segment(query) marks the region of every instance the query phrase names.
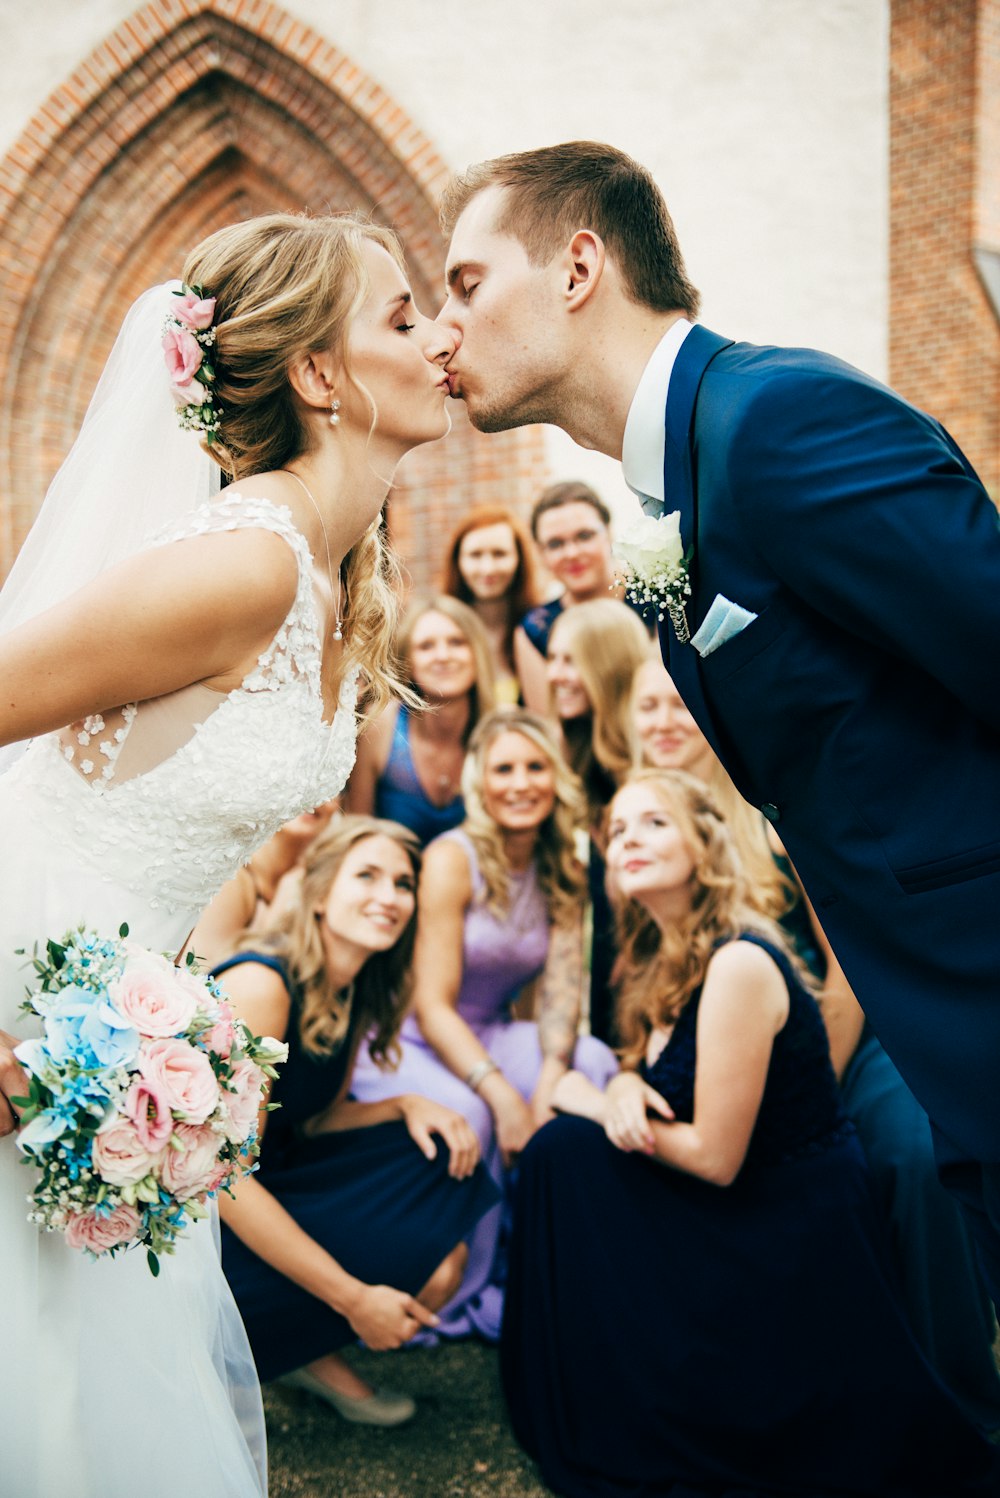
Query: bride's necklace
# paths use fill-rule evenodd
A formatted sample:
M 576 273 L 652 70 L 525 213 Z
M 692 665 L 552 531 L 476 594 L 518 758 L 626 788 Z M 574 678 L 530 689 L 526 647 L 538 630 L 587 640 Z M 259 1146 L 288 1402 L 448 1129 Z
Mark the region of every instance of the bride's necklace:
M 325 545 L 328 563 L 328 573 L 331 589 L 331 598 L 334 591 L 334 571 L 332 567 L 332 560 L 325 523 L 321 511 L 308 487 L 298 474 L 288 469 L 282 469 L 277 471 L 284 472 L 299 484 L 312 505 L 319 521 Z M 332 635 L 333 640 L 339 642 L 343 640 L 343 624 L 341 615 L 342 582 L 341 569 L 337 568 L 336 576 L 335 628 Z

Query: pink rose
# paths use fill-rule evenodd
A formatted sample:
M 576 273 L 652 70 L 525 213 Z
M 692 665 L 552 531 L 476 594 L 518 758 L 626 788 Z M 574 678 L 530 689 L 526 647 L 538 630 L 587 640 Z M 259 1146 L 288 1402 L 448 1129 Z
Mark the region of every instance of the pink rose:
M 162 1185 L 181 1201 L 216 1188 L 220 1172 L 219 1150 L 222 1144 L 221 1136 L 207 1125 L 180 1124 L 176 1129 L 176 1137 L 184 1147 L 181 1151 L 171 1147 L 165 1153 L 161 1175 Z M 223 1178 L 228 1172 L 229 1166 L 223 1166 L 221 1171 Z
M 186 1030 L 195 1017 L 197 1002 L 188 985 L 183 982 L 178 971 L 168 960 L 150 952 L 140 952 L 129 957 L 122 976 L 109 985 L 109 994 L 116 1009 L 134 1024 L 143 1036 L 152 1038 L 173 1036 Z
M 162 1153 L 149 1150 L 143 1142 L 134 1124 L 129 1119 L 116 1118 L 109 1124 L 102 1127 L 94 1137 L 92 1158 L 94 1168 L 106 1183 L 119 1186 L 137 1183 L 158 1166 Z
M 163 1094 L 169 1106 L 187 1122 L 195 1124 L 204 1123 L 216 1109 L 220 1100 L 219 1088 L 207 1055 L 186 1041 L 166 1038 L 144 1042 L 140 1049 L 138 1061 L 140 1074 Z
M 141 1143 L 151 1154 L 160 1152 L 167 1143 L 174 1129 L 174 1123 L 168 1101 L 162 1090 L 153 1083 L 140 1076 L 133 1083 L 125 1099 L 125 1113 L 133 1124 Z
M 232 1143 L 241 1144 L 246 1140 L 256 1123 L 258 1110 L 263 1100 L 261 1093 L 266 1080 L 262 1069 L 245 1057 L 235 1067 L 230 1081 L 231 1091 L 226 1090 L 222 1092 L 224 1118 L 223 1123 L 226 1136 Z
M 235 1029 L 231 1019 L 220 1019 L 208 1030 L 201 1035 L 201 1043 L 211 1052 L 223 1059 L 229 1059 L 235 1040 Z
M 135 1237 L 140 1229 L 141 1221 L 139 1213 L 132 1207 L 122 1203 L 108 1215 L 100 1216 L 91 1211 L 73 1216 L 69 1221 L 65 1234 L 67 1243 L 74 1249 L 85 1249 L 95 1254 L 100 1254 L 121 1243 L 126 1243 Z
M 207 298 L 199 299 L 196 294 L 190 292 L 174 300 L 171 309 L 173 315 L 188 327 L 199 330 L 204 330 L 211 326 L 214 317 L 216 302 L 216 298 Z
M 191 333 L 183 329 L 170 329 L 163 335 L 162 344 L 169 376 L 174 385 L 185 386 L 202 364 L 202 349 Z
M 191 405 L 202 406 L 209 398 L 209 393 L 203 383 L 193 379 L 188 383 L 184 385 L 175 385 L 171 387 L 171 393 L 175 402 L 179 406 Z

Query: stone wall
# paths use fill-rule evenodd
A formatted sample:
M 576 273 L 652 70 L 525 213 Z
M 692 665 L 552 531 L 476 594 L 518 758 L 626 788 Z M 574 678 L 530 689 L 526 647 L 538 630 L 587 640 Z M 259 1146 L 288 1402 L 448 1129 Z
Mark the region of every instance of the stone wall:
M 177 273 L 185 247 L 222 221 L 275 207 L 364 206 L 397 225 L 406 240 L 417 297 L 427 307 L 438 301 L 441 248 L 435 224 L 435 196 L 448 172 L 486 155 L 581 136 L 612 140 L 650 164 L 668 198 L 708 323 L 736 337 L 823 346 L 884 377 L 888 343 L 888 0 L 657 0 L 622 0 L 615 6 L 510 0 L 502 6 L 471 0 L 416 7 L 408 0 L 288 0 L 156 0 L 136 10 L 125 0 L 48 0 L 32 9 L 19 0 L 0 0 L 0 270 L 7 290 L 0 312 L 0 429 L 3 567 L 8 564 L 83 411 L 122 311 L 138 287 Z M 486 438 L 470 431 L 459 409 L 455 438 L 408 459 L 393 507 L 393 528 L 417 580 L 426 581 L 452 517 L 469 502 L 500 498 L 524 509 L 549 477 L 584 476 L 621 511 L 631 503 L 611 460 L 583 452 L 560 434 L 538 430 Z

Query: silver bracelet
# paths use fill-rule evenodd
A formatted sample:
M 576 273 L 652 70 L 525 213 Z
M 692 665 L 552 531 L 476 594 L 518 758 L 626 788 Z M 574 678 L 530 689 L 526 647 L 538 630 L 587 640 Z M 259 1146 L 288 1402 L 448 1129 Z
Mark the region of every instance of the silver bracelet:
M 473 1092 L 478 1092 L 482 1083 L 490 1073 L 501 1070 L 498 1063 L 491 1058 L 487 1057 L 476 1065 L 469 1073 L 466 1078 L 466 1084 Z

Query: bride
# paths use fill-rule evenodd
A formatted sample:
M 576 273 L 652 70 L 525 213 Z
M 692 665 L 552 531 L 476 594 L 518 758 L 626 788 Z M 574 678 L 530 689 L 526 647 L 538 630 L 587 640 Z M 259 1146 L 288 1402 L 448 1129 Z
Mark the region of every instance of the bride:
M 129 313 L 82 428 L 0 598 L 0 744 L 17 746 L 0 781 L 0 822 L 7 845 L 0 911 L 0 1136 L 0 1236 L 4 1356 L 0 1365 L 0 1488 L 24 1498 L 119 1498 L 139 1489 L 150 1498 L 254 1498 L 266 1490 L 262 1410 L 249 1348 L 220 1270 L 211 1223 L 197 1224 L 153 1280 L 142 1253 L 95 1263 L 27 1222 L 28 1173 L 15 1146 L 16 1098 L 26 1086 L 12 1048 L 30 1029 L 18 1010 L 27 980 L 22 949 L 82 922 L 113 935 L 124 920 L 140 944 L 178 953 L 209 898 L 286 820 L 340 793 L 353 763 L 358 670 L 376 709 L 397 689 L 392 663 L 395 566 L 377 526 L 393 471 L 406 450 L 446 434 L 448 333 L 416 311 L 393 235 L 350 216 L 311 219 L 275 214 L 219 231 L 193 251 L 178 282 L 146 291 Z M 220 498 L 213 493 L 211 455 L 232 481 Z

